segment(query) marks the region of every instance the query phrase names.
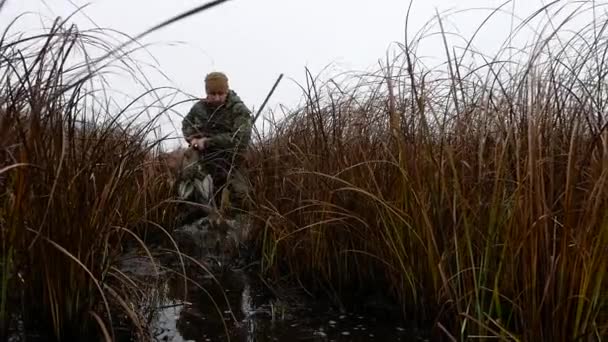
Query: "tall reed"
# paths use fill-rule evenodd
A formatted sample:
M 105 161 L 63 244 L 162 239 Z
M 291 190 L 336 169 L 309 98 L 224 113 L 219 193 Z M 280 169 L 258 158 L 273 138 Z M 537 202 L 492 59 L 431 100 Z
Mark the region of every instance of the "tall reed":
M 494 58 L 485 55 L 468 46 L 459 54 L 449 44 L 441 16 L 435 22 L 447 60 L 437 67 L 428 67 L 416 53 L 426 31 L 399 46 L 399 56 L 386 62 L 376 74 L 351 75 L 344 84 L 332 81 L 322 84 L 308 72 L 305 88 L 306 106 L 274 125 L 253 149 L 251 154 L 252 204 L 263 269 L 268 275 L 287 276 L 311 289 L 341 292 L 379 287 L 401 302 L 404 314 L 432 326 L 436 336 L 447 340 L 484 339 L 563 341 L 605 339 L 608 335 L 608 137 L 605 105 L 608 99 L 605 84 L 606 18 L 600 15 L 573 34 L 566 26 L 579 12 L 574 12 L 562 21 L 544 18 L 549 31 L 541 31 L 531 45 L 502 48 Z M 522 27 L 554 8 L 549 6 L 523 21 Z M 603 9 L 592 1 L 580 13 Z M 522 52 L 516 58 L 507 58 L 512 48 Z M 464 58 L 474 53 L 474 60 Z
M 111 52 L 114 48 L 103 30 L 80 31 L 59 18 L 42 34 L 11 36 L 5 32 L 0 41 L 0 268 L 0 335 L 6 338 L 11 322 L 22 319 L 28 331 L 38 331 L 59 340 L 80 340 L 100 335 L 108 340 L 116 338 L 118 321 L 126 319 L 134 333 L 143 339 L 147 337 L 146 316 L 134 306 L 144 295 L 129 276 L 120 271 L 117 261 L 127 241 L 146 247 L 142 240 L 144 231 L 155 230 L 163 235 L 171 220 L 171 206 L 167 204 L 172 195 L 171 186 L 155 161 L 161 140 L 153 135 L 158 117 L 168 110 L 153 102 L 138 108 L 140 98 L 115 113 L 105 77 L 116 69 L 135 74 L 137 67 L 127 52 L 120 49 L 104 60 L 95 59 L 91 51 Z M 142 98 L 157 91 L 151 88 Z

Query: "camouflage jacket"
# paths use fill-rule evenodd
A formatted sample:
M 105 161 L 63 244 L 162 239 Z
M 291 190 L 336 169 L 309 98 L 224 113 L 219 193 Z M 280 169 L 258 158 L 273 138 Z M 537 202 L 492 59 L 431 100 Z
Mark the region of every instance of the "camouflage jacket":
M 224 151 L 241 152 L 248 146 L 251 136 L 252 124 L 252 116 L 250 111 L 234 91 L 230 90 L 226 99 L 226 103 L 216 108 L 209 107 L 205 102 L 201 100 L 196 103 L 182 121 L 182 134 L 186 137 L 196 134 L 210 138 L 209 149 L 217 151 L 222 150 Z

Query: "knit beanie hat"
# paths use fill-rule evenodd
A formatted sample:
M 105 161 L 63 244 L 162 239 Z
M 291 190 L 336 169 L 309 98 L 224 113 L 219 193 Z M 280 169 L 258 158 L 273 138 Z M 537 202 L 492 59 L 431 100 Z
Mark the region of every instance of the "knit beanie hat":
M 205 81 L 205 88 L 207 93 L 227 93 L 229 89 L 227 76 L 223 73 L 219 72 L 211 72 L 206 76 Z

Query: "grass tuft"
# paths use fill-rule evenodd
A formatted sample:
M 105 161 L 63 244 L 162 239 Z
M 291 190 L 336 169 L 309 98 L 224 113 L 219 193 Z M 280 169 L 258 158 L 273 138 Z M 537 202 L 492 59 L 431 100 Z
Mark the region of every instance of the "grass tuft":
M 271 127 L 255 147 L 249 159 L 254 190 L 252 200 L 263 270 L 271 276 L 289 275 L 312 290 L 343 294 L 371 289 L 390 293 L 402 306 L 404 315 L 432 326 L 437 335 L 451 340 L 482 339 L 569 341 L 606 338 L 608 327 L 608 249 L 608 143 L 604 53 L 607 48 L 603 15 L 573 34 L 568 24 L 577 16 L 590 12 L 595 3 L 586 2 L 559 22 L 555 16 L 565 9 L 555 2 L 522 22 L 509 39 L 538 19 L 546 25 L 532 45 L 504 47 L 493 57 L 474 51 L 471 37 L 461 54 L 449 45 L 443 17 L 438 15 L 435 22 L 445 56 L 444 63 L 430 68 L 415 50 L 423 43 L 425 31 L 400 46 L 398 55 L 373 74 L 352 75 L 345 86 L 333 81 L 322 84 L 307 71 L 306 106 Z M 513 50 L 522 51 L 518 56 L 504 57 Z
M 45 33 L 31 36 L 11 36 L 4 34 L 0 44 L 0 271 L 0 335 L 6 337 L 16 319 L 22 319 L 28 331 L 38 331 L 59 340 L 79 340 L 96 336 L 114 340 L 123 316 L 137 337 L 147 336 L 145 312 L 134 307 L 146 294 L 132 290 L 133 280 L 118 270 L 118 258 L 128 244 L 140 244 L 151 255 L 144 242 L 147 232 L 170 228 L 175 209 L 168 203 L 173 193 L 164 167 L 157 159 L 161 140 L 154 137 L 155 122 L 160 114 L 150 117 L 156 103 L 135 109 L 134 116 L 127 116 L 128 106 L 116 112 L 106 94 L 111 93 L 106 87 L 105 74 L 117 65 L 124 70 L 137 70 L 124 52 L 107 59 L 104 66 L 92 71 L 89 67 L 93 52 L 112 50 L 109 39 L 102 30 L 81 31 L 57 19 Z

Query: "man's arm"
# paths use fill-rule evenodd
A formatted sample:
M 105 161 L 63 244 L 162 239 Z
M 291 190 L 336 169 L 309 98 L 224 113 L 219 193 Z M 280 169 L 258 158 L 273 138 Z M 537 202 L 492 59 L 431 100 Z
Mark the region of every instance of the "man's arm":
M 196 103 L 190 110 L 187 114 L 182 121 L 182 132 L 185 139 L 189 142 L 192 137 L 202 137 L 201 129 L 205 120 L 206 116 L 205 110 L 200 103 Z

